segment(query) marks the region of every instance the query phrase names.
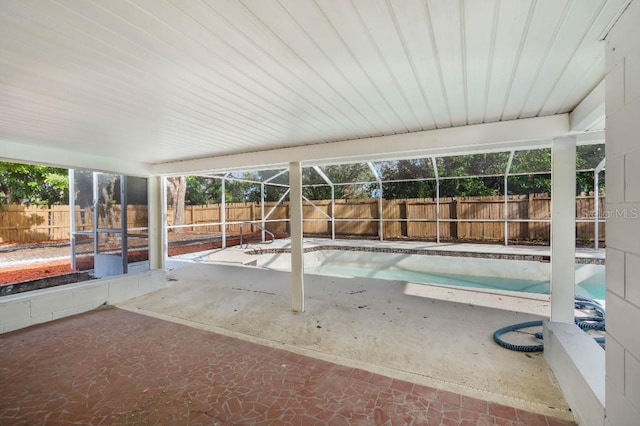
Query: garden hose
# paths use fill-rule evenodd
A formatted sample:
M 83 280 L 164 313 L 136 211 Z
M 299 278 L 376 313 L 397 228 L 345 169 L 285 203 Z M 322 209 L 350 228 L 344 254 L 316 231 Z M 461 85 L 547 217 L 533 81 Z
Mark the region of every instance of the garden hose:
M 588 309 L 595 311 L 595 316 L 585 317 L 575 317 L 575 324 L 583 330 L 591 330 L 606 331 L 605 322 L 605 311 L 600 303 L 593 299 L 581 296 L 575 296 L 574 307 L 581 310 Z M 542 326 L 542 320 L 537 320 L 510 325 L 502 328 L 493 333 L 493 340 L 499 345 L 507 349 L 522 352 L 538 352 L 543 351 L 543 343 L 537 344 L 526 345 L 510 343 L 503 340 L 502 335 L 511 332 L 526 328 Z M 594 337 L 594 340 L 604 348 L 605 341 L 605 337 Z M 536 332 L 533 336 L 542 341 L 543 336 L 541 332 Z

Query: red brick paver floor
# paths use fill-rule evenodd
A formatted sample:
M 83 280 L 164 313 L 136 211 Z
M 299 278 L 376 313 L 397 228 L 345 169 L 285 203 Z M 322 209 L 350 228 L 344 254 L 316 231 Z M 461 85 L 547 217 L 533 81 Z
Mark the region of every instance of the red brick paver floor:
M 414 384 L 217 334 L 113 308 L 107 308 L 0 336 L 0 424 L 66 424 L 213 425 L 217 424 L 332 425 L 561 425 L 570 423 L 513 408 Z

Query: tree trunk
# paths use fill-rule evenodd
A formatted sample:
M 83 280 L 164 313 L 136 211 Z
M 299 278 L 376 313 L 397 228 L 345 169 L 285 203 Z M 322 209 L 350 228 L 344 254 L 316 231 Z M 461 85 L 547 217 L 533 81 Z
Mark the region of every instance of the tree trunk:
M 111 228 L 113 229 L 117 228 L 117 218 L 113 206 L 115 195 L 115 183 L 120 177 L 116 175 L 112 175 L 109 181 L 103 186 L 101 185 L 98 201 L 98 214 L 100 222 L 96 225 L 99 227 Z
M 173 225 L 185 225 L 185 201 L 187 181 L 185 176 L 176 176 L 167 179 L 168 201 L 169 207 L 174 211 L 174 221 Z M 176 228 L 173 232 L 179 233 L 183 232 L 183 228 Z

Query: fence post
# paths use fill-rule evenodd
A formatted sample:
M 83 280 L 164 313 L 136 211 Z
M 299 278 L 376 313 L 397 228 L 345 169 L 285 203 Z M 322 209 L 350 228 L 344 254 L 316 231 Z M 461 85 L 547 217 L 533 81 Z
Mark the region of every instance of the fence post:
M 454 221 L 450 222 L 450 232 L 452 240 L 458 240 L 459 236 L 458 221 L 459 213 L 458 208 L 459 210 L 458 202 L 457 198 L 451 198 L 449 212 L 450 219 L 454 219 Z
M 527 203 L 527 215 L 528 215 L 527 219 L 532 220 L 534 215 L 532 214 L 533 202 L 533 195 L 535 194 L 530 193 L 528 194 Z M 528 240 L 532 240 L 533 228 L 532 224 L 533 222 L 528 221 L 524 223 L 526 223 L 527 231 L 526 235 L 527 235 Z

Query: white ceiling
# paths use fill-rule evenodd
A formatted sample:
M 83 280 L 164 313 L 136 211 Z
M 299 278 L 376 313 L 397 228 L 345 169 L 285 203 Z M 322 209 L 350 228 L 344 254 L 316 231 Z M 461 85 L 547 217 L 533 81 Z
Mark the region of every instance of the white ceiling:
M 604 36 L 630 0 L 265 0 L 0 0 L 0 140 L 151 164 L 325 142 L 363 138 L 559 114 L 569 112 L 604 78 Z

